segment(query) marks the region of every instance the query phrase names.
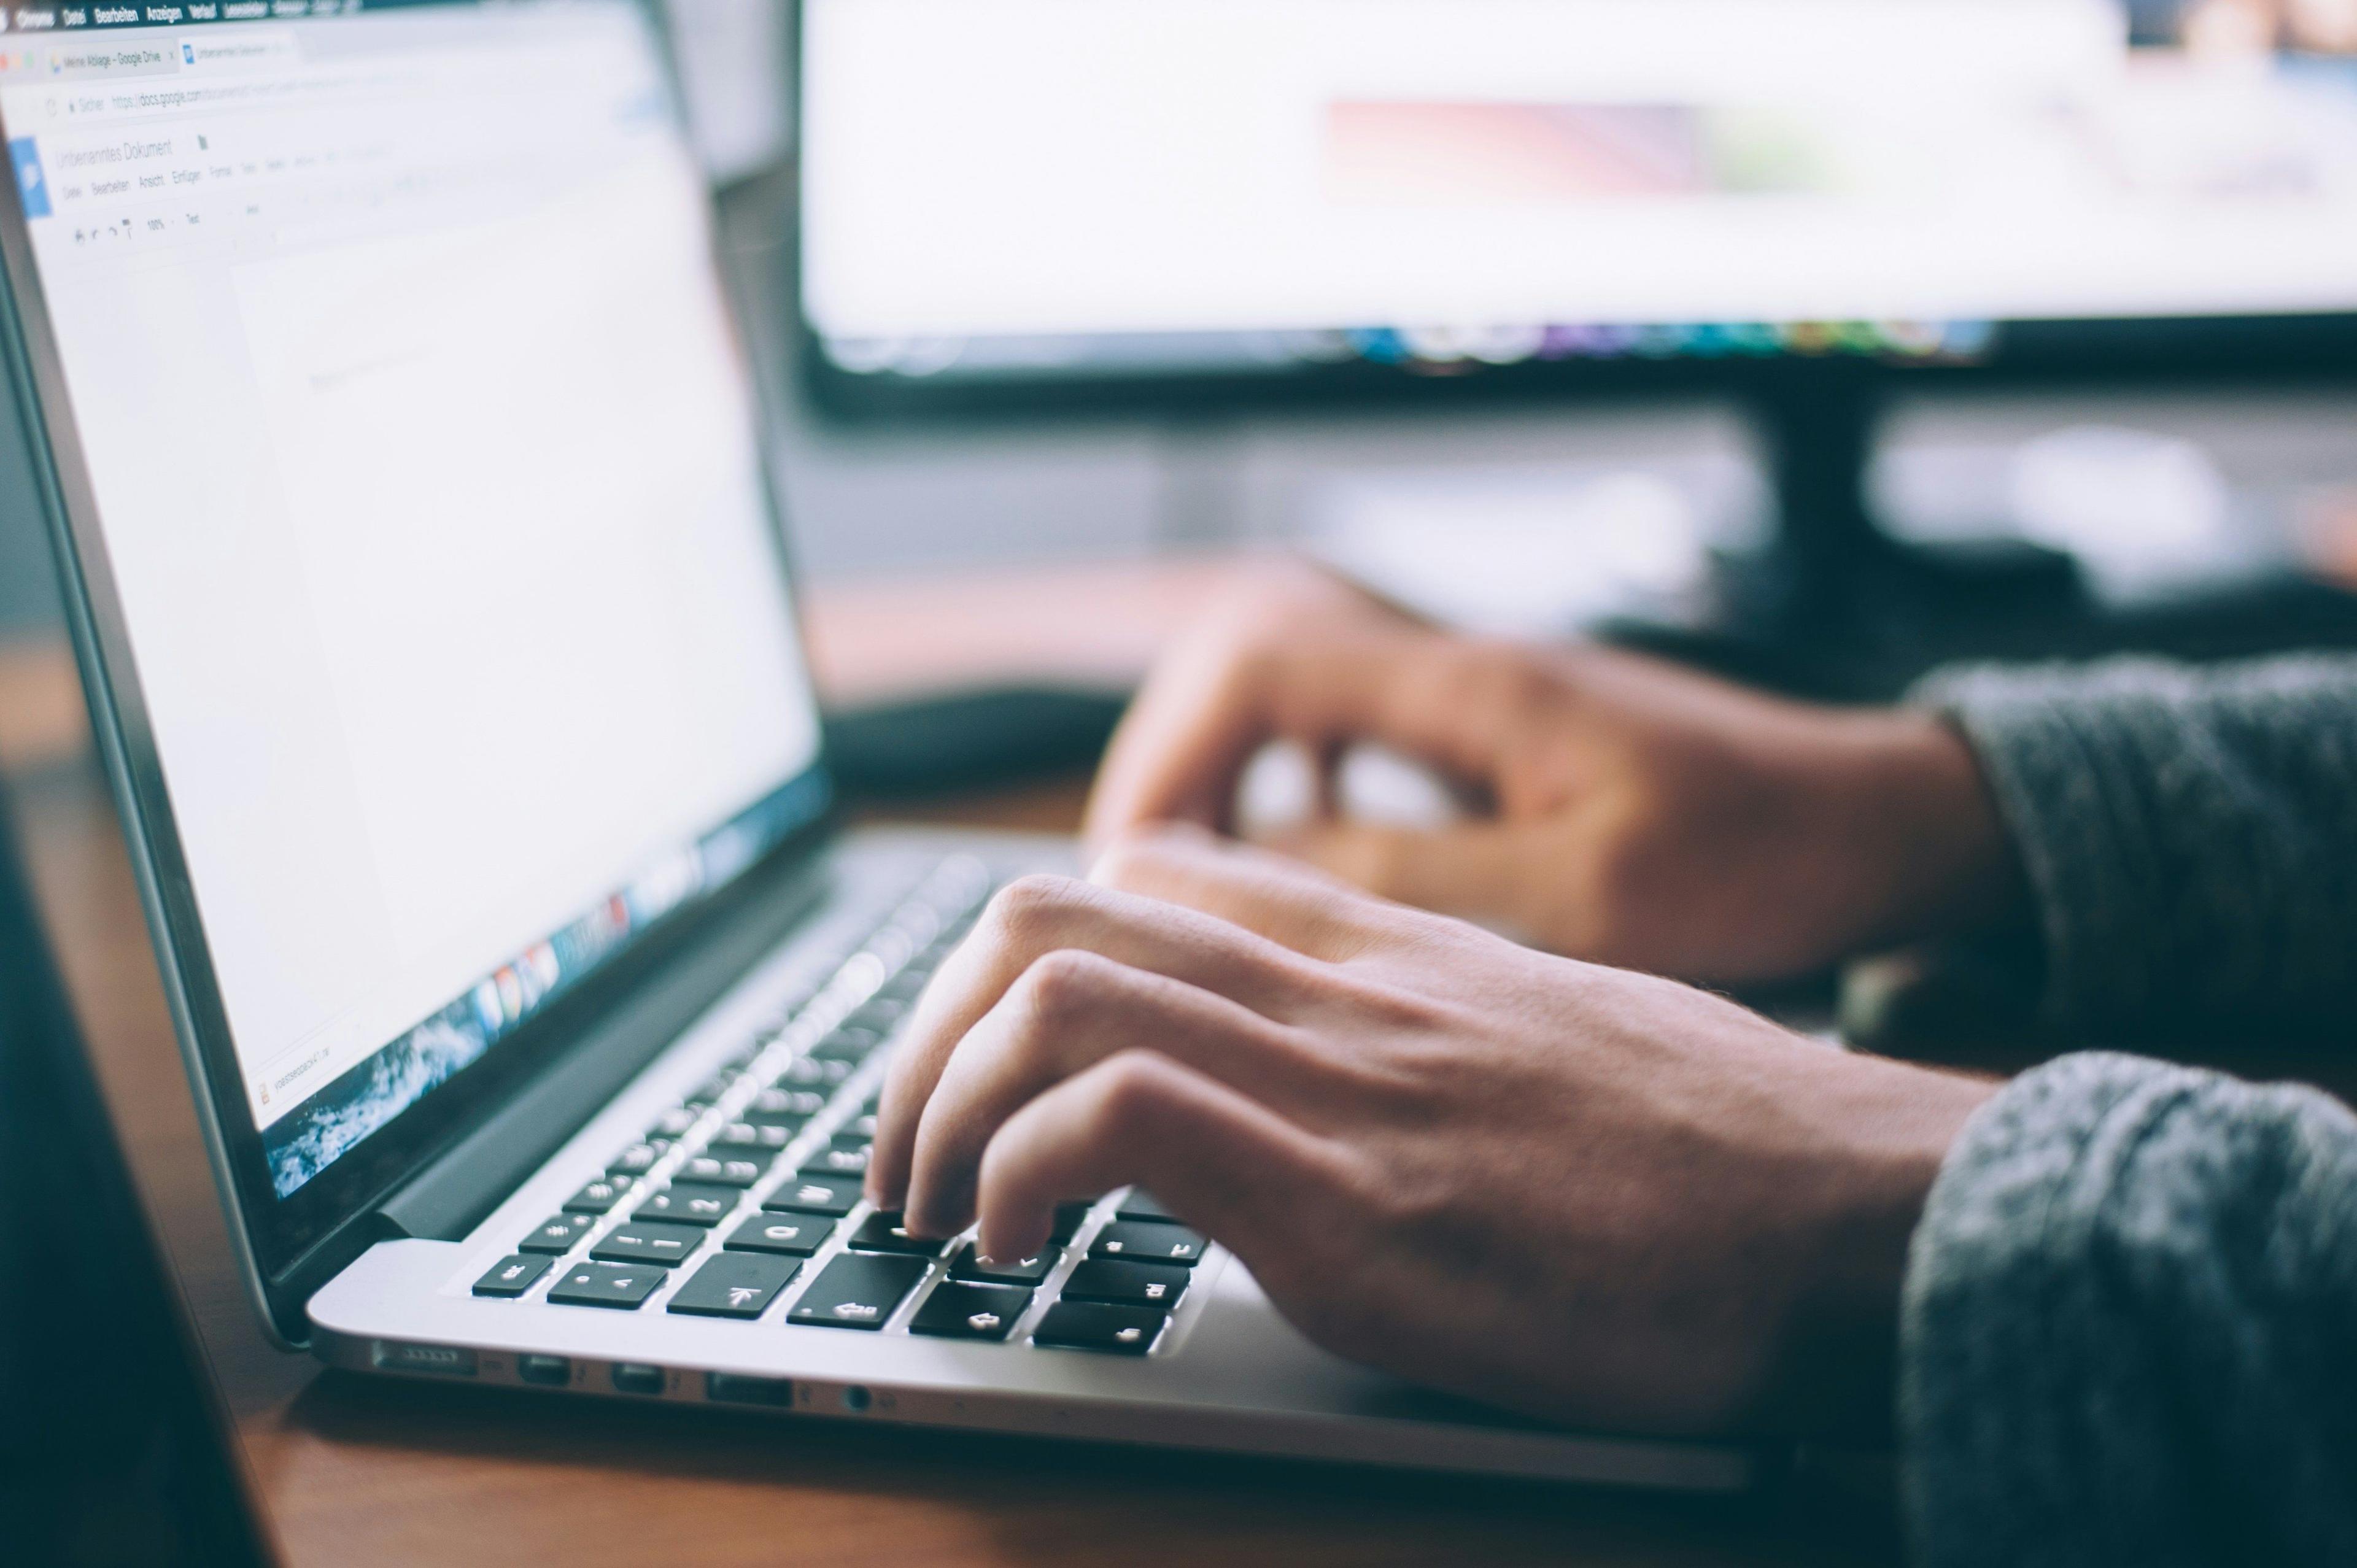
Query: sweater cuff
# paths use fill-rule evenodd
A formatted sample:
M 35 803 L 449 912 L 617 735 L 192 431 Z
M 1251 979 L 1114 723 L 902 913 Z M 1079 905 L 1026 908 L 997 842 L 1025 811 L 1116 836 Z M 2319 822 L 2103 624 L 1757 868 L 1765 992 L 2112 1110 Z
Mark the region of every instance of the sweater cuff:
M 1926 1568 L 1996 1563 L 2162 1565 L 2214 1562 L 2222 1541 L 2240 1541 L 2266 1561 L 2329 1561 L 2356 1546 L 2357 1362 L 2347 1325 L 2357 1309 L 2356 1118 L 2326 1096 L 2122 1056 L 2092 1053 L 2061 1058 L 2018 1079 L 1974 1113 L 1943 1163 L 1911 1243 L 1901 1307 L 1898 1422 L 1904 1456 L 1904 1498 L 1918 1560 Z
M 2137 767 L 2088 708 L 2083 677 L 2067 670 L 1975 668 L 1935 674 L 1910 693 L 1909 704 L 1937 713 L 1960 733 L 1975 755 L 2027 877 L 2043 948 L 2045 982 L 2040 999 L 2041 1020 L 2053 1026 L 2140 1014 L 2150 1008 L 2156 901 L 2165 899 L 2164 871 L 2154 848 L 2161 840 L 2141 791 L 2123 786 Z

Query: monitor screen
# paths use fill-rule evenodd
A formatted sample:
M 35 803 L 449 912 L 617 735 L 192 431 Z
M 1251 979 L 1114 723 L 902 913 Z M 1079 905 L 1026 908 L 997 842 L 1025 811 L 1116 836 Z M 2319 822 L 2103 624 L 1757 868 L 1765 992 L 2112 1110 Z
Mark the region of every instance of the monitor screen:
M 1931 363 L 1982 363 L 2038 324 L 2303 317 L 2357 311 L 2357 9 L 2319 0 L 808 0 L 802 43 L 802 305 L 811 339 L 832 371 L 880 381 L 1268 371 L 1333 363 L 1437 369 L 1555 361 L 1861 354 Z
M 242 1086 L 277 1195 L 289 1196 L 470 1064 L 666 915 L 726 881 L 823 805 L 816 724 L 767 499 L 754 401 L 713 264 L 705 189 L 640 7 L 625 0 L 493 6 L 228 0 L 214 5 L 13 6 L 0 47 L 0 112 L 59 382 L 135 676 Z

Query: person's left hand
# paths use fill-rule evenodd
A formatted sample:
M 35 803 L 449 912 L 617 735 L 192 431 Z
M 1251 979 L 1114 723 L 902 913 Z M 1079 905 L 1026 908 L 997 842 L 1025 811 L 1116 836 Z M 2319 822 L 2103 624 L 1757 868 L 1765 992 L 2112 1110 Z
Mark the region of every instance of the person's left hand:
M 1674 983 L 1539 954 L 1463 923 L 1376 900 L 1283 859 L 1176 829 L 1116 847 L 1087 882 L 1038 876 L 1007 887 L 936 979 L 894 1063 L 883 1103 L 868 1194 L 921 1234 L 951 1234 L 978 1218 L 985 1253 L 1023 1257 L 1046 1242 L 1053 1206 L 1138 1182 L 1248 1264 L 1275 1304 L 1315 1341 L 1413 1380 L 1558 1420 L 1673 1434 L 1875 1428 L 1887 1423 L 1898 1285 L 1907 1241 L 1944 1151 L 1988 1084 L 1822 1047 L 1717 997 Z

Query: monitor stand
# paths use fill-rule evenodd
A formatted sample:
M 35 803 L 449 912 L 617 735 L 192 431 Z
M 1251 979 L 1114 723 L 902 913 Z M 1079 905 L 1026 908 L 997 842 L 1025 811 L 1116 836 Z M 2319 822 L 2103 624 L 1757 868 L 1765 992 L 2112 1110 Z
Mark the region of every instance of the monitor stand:
M 2089 594 L 2076 562 L 2064 553 L 2011 538 L 1936 543 L 1901 541 L 1874 517 L 1866 479 L 1887 397 L 1883 377 L 1870 363 L 1825 360 L 1804 365 L 1755 392 L 1749 403 L 1779 520 L 1769 544 L 1754 553 L 1723 558 L 1699 622 L 1681 627 L 1628 621 L 1607 628 L 1611 639 L 1784 690 L 1830 699 L 1886 699 L 1933 667 L 1965 660 L 2083 659 L 2128 650 L 2196 659 L 2233 658 L 2296 647 L 2357 648 L 2357 595 L 2290 575 L 2123 609 L 2104 606 Z

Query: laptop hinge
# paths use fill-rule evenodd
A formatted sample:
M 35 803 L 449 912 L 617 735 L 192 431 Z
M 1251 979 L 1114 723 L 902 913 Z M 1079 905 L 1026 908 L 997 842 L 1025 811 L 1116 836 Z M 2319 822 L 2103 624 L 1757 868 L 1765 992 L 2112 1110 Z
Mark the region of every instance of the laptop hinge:
M 392 1236 L 460 1241 L 747 972 L 781 941 L 832 886 L 829 857 L 819 856 L 749 899 L 623 998 L 556 1062 L 375 1208 L 372 1219 Z

